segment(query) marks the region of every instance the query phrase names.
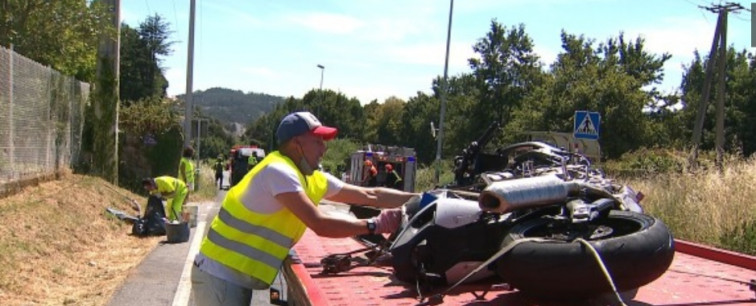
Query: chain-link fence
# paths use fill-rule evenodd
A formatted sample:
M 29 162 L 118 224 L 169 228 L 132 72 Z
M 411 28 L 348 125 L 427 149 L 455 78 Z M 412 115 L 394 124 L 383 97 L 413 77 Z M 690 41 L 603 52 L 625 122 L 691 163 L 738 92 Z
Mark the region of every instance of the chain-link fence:
M 78 161 L 81 145 L 85 106 L 88 98 L 90 85 L 76 80 L 0 46 L 0 186 L 6 183 L 55 173 L 62 169 L 70 168 Z

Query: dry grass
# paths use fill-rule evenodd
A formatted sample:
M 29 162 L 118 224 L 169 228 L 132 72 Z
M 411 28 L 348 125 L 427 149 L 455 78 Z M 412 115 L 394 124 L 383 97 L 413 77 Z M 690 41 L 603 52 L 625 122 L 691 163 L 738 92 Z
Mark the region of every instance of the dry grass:
M 131 226 L 105 213 L 106 207 L 113 207 L 129 213 L 133 213 L 123 196 L 105 187 L 108 183 L 98 178 L 71 174 L 67 174 L 58 180 L 27 188 L 12 197 L 0 199 L 0 217 L 3 223 L 0 227 L 0 299 L 3 305 L 103 305 L 135 266 L 164 238 L 156 237 L 142 239 L 130 236 Z M 112 187 L 122 194 L 142 202 L 147 200 L 120 188 Z
M 199 188 L 196 192 L 192 193 L 190 201 L 199 201 L 203 202 L 210 201 L 214 200 L 218 192 L 217 186 L 215 182 L 215 173 L 213 169 L 212 170 L 212 165 L 204 161 L 200 163 L 200 175 L 196 179 L 199 184 Z
M 651 214 L 661 218 L 669 227 L 677 238 L 732 250 L 749 254 L 756 255 L 756 158 L 745 161 L 729 161 L 726 166 L 726 170 L 721 174 L 714 170 L 709 170 L 693 174 L 664 174 L 650 178 L 625 180 L 628 184 L 646 195 L 643 206 Z

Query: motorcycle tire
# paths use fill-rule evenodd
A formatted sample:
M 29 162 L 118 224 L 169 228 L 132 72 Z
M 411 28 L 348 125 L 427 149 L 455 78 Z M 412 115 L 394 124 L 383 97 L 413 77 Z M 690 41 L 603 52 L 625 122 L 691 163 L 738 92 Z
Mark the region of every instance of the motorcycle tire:
M 566 300 L 585 299 L 612 292 L 609 282 L 600 267 L 596 259 L 585 245 L 572 239 L 541 242 L 522 242 L 494 262 L 496 273 L 512 286 L 524 294 L 540 298 Z M 613 210 L 606 216 L 590 222 L 587 232 L 594 227 L 594 232 L 583 238 L 588 241 L 599 254 L 609 273 L 618 291 L 631 290 L 650 283 L 662 275 L 668 268 L 674 256 L 674 241 L 670 232 L 661 220 L 641 213 Z M 563 238 L 575 234 L 564 228 L 560 229 L 554 219 L 540 218 L 526 221 L 512 227 L 502 243 L 502 248 L 518 239 L 529 238 L 540 238 L 553 239 L 559 235 Z

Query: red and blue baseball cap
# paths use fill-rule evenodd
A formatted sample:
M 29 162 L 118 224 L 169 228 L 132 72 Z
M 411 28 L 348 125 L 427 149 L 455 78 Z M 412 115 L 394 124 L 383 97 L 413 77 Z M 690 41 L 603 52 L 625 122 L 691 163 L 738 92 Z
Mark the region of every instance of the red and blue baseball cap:
M 296 136 L 302 135 L 307 132 L 310 132 L 317 136 L 321 137 L 326 141 L 335 138 L 338 132 L 337 128 L 325 126 L 310 112 L 295 112 L 289 114 L 282 119 L 277 129 L 276 135 L 279 144 L 281 144 Z

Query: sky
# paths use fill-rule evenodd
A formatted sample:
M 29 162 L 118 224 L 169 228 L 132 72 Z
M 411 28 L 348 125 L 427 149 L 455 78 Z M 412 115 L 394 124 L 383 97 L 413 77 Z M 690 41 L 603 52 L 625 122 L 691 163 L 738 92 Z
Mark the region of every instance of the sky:
M 444 68 L 450 5 L 448 0 L 196 0 L 195 34 L 192 90 L 196 91 L 216 87 L 288 97 L 302 98 L 307 91 L 322 87 L 359 99 L 364 105 L 377 98 L 379 103 L 392 96 L 406 101 L 420 92 L 431 93 L 432 79 L 444 74 Z M 544 67 L 548 68 L 562 50 L 560 36 L 562 31 L 595 40 L 597 44 L 624 33 L 626 39 L 644 38 L 647 51 L 658 55 L 669 53 L 672 57 L 664 66 L 665 78 L 658 88 L 667 93 L 674 92 L 679 86 L 684 65 L 691 63 L 696 50 L 703 55 L 709 54 L 717 18 L 715 14 L 700 8 L 719 1 L 686 0 L 458 0 L 453 3 L 448 72 L 449 77 L 471 72 L 468 59 L 476 56 L 472 46 L 487 34 L 494 19 L 508 29 L 523 24 Z M 121 0 L 121 20 L 134 29 L 149 16 L 157 14 L 170 24 L 173 53 L 162 58 L 164 73 L 169 82 L 168 96 L 187 93 L 187 83 L 190 0 Z M 751 45 L 751 12 L 743 10 L 738 14 L 730 13 L 728 20 L 727 44 L 739 50 L 754 51 Z M 750 10 L 751 2 L 733 1 Z

